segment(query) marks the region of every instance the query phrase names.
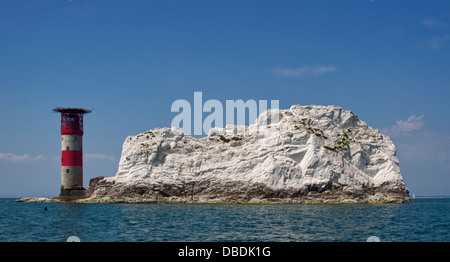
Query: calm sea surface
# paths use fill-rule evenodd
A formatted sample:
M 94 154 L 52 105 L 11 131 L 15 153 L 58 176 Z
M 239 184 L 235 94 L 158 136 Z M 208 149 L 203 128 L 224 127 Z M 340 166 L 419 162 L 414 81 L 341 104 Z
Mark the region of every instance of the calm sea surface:
M 0 241 L 43 242 L 65 242 L 69 236 L 77 236 L 84 242 L 192 241 L 263 241 L 280 242 L 293 241 L 297 242 L 306 241 L 337 241 L 365 242 L 369 236 L 377 236 L 383 241 L 393 242 L 450 241 L 450 199 L 419 199 L 410 204 L 342 204 L 318 205 L 280 204 L 266 205 L 184 204 L 86 204 L 64 203 L 20 203 L 10 199 L 0 199 Z

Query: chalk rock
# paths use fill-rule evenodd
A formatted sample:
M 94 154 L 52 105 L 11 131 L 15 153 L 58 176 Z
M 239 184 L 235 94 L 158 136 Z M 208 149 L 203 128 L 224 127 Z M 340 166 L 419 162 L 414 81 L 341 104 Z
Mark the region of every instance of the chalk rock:
M 351 112 L 336 106 L 303 106 L 295 105 L 287 110 L 269 110 L 258 117 L 255 123 L 249 126 L 229 126 L 211 129 L 208 136 L 203 138 L 194 138 L 175 128 L 157 128 L 125 139 L 117 174 L 112 177 L 95 178 L 95 183 L 91 183 L 89 190 L 93 194 L 84 201 L 99 202 L 235 202 L 266 203 L 270 202 L 293 203 L 354 203 L 409 202 L 408 190 L 400 172 L 395 146 L 389 137 L 370 127 Z
M 15 202 L 51 202 L 51 199 L 43 197 L 26 197 L 24 198 L 23 198 L 15 200 Z

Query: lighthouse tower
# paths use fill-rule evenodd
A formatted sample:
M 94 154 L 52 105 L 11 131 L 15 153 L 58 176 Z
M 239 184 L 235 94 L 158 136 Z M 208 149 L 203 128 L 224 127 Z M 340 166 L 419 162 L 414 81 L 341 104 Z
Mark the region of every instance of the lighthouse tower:
M 92 110 L 76 108 L 58 108 L 53 109 L 54 112 L 61 113 L 61 133 L 62 137 L 61 150 L 61 193 L 58 199 L 73 199 L 84 198 L 86 191 L 83 187 L 83 148 L 82 144 L 83 130 L 83 115 L 92 112 Z

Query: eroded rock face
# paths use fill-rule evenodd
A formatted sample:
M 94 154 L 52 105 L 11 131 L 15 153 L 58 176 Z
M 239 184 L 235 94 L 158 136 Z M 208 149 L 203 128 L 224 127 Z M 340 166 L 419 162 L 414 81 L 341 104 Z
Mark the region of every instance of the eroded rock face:
M 335 106 L 302 106 L 296 105 L 287 110 L 272 110 L 260 115 L 254 124 L 247 127 L 230 126 L 211 129 L 208 136 L 199 139 L 183 134 L 180 130 L 173 128 L 159 128 L 126 138 L 124 144 L 117 174 L 113 177 L 103 177 L 95 179 L 89 189 L 92 194 L 87 201 L 96 202 L 296 202 L 304 203 L 352 202 L 409 202 L 408 191 L 401 175 L 395 147 L 390 138 L 373 129 L 351 112 Z M 280 113 L 278 119 L 272 116 L 276 113 Z

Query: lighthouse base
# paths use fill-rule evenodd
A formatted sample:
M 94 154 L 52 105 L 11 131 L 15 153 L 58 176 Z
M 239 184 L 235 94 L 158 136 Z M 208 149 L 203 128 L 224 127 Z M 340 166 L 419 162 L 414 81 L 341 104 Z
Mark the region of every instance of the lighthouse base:
M 65 200 L 73 200 L 86 198 L 88 197 L 86 194 L 86 189 L 82 187 L 69 188 L 71 189 L 61 187 L 61 192 L 59 196 L 57 197 L 52 197 L 52 199 Z

